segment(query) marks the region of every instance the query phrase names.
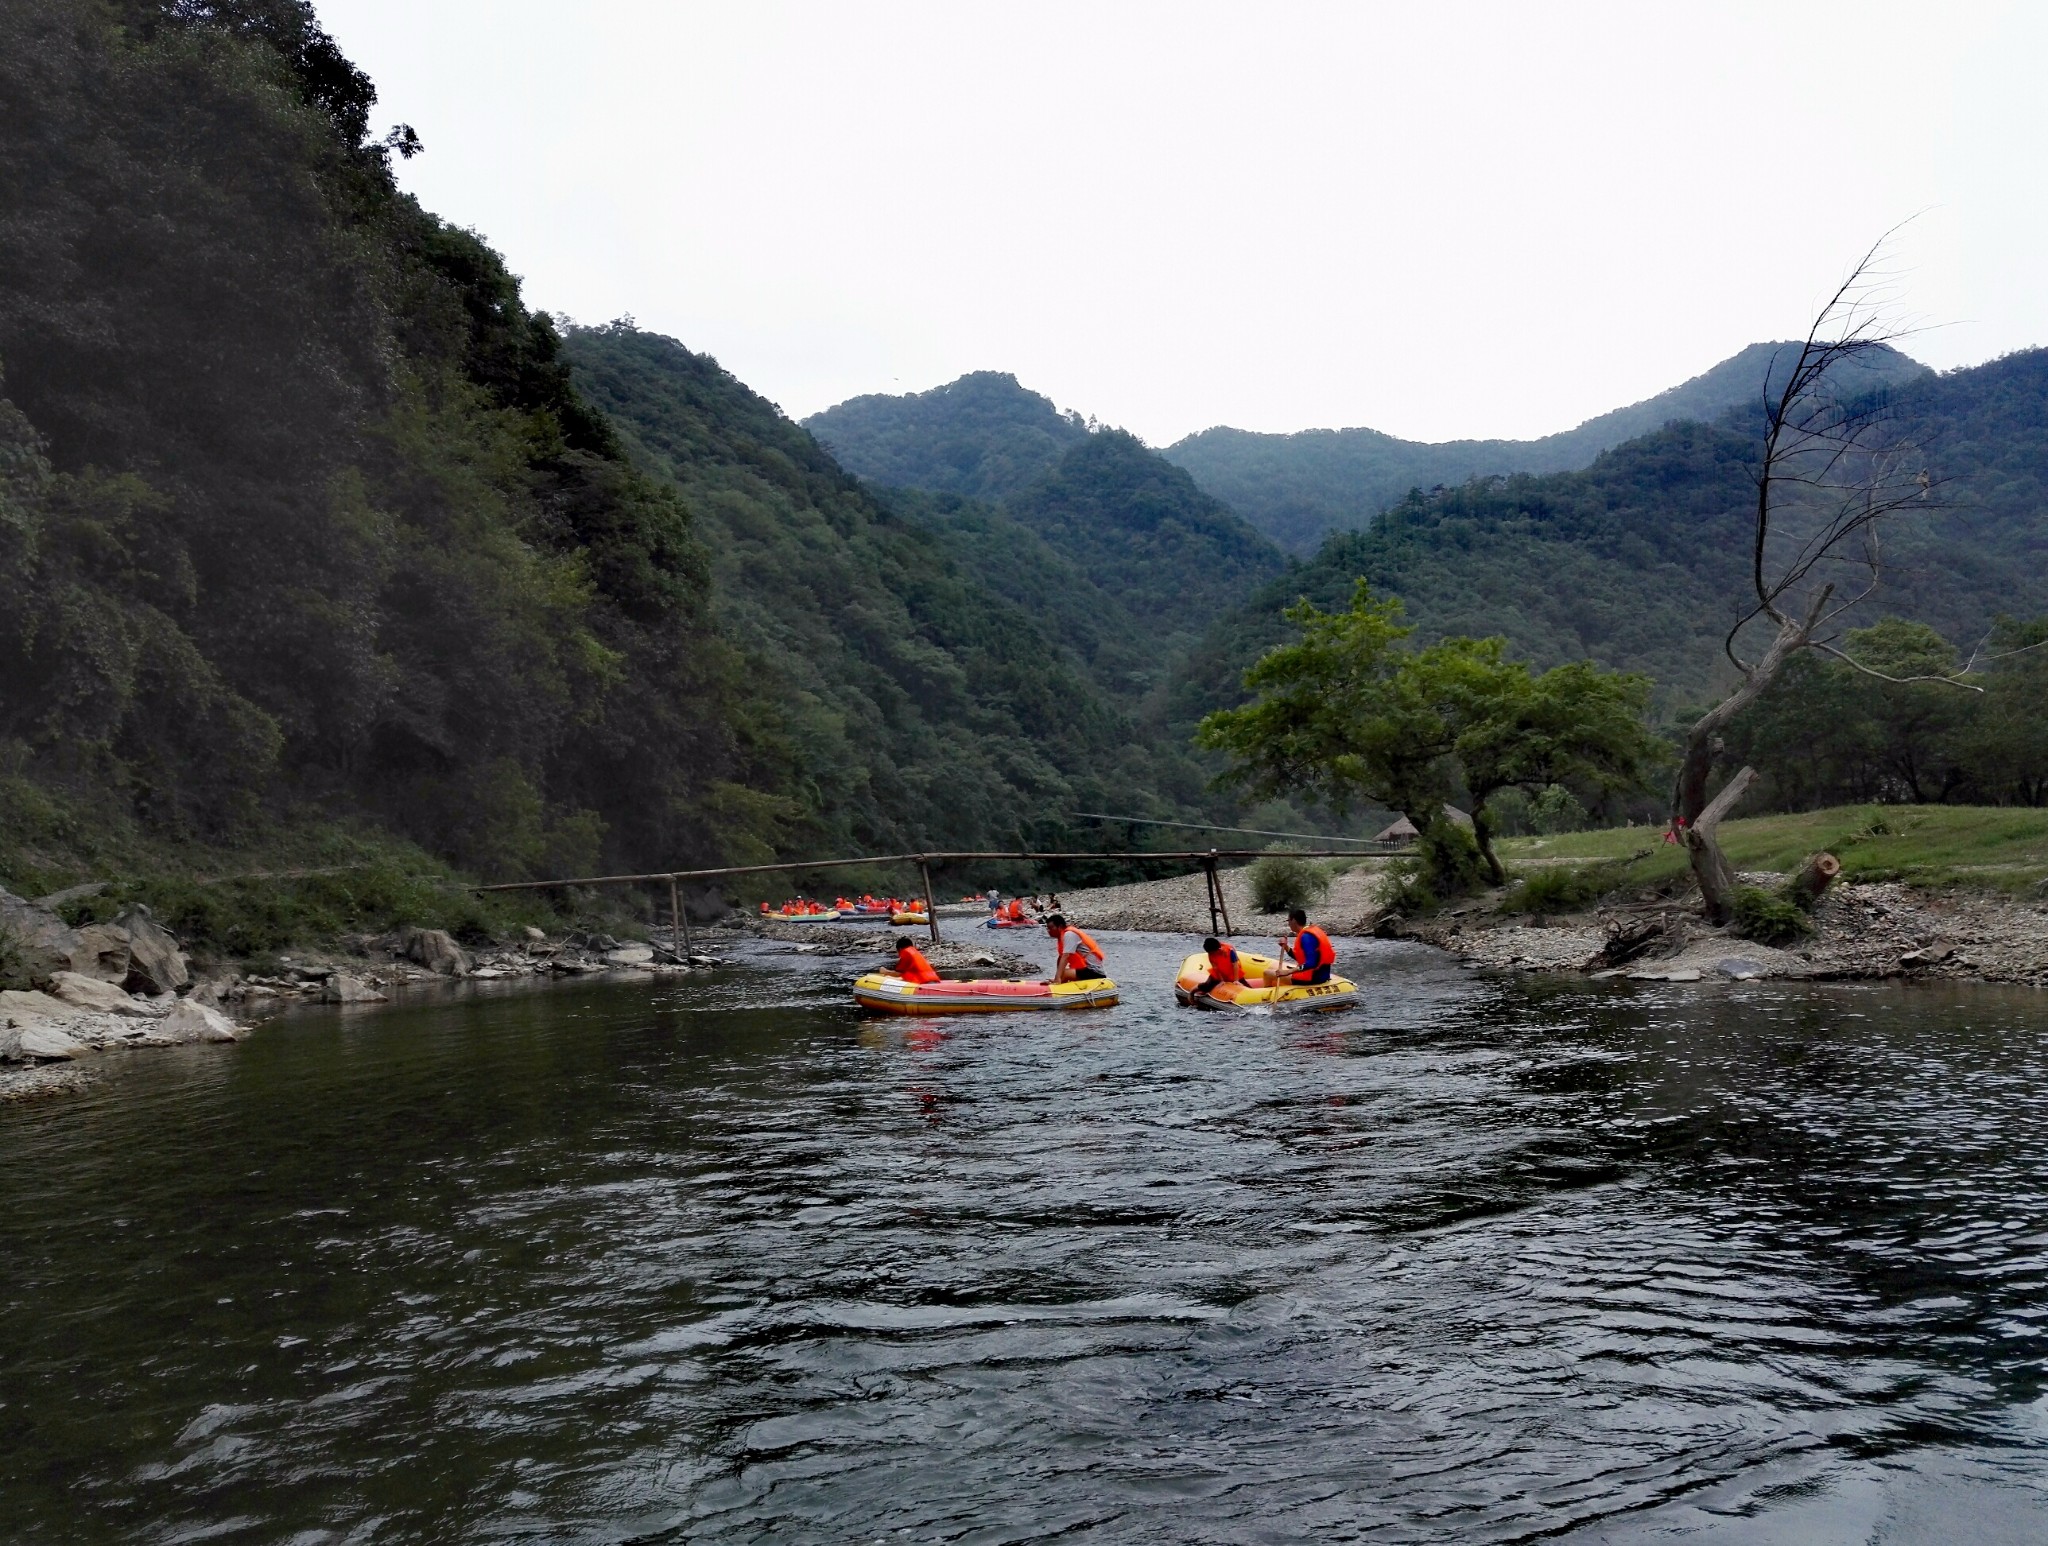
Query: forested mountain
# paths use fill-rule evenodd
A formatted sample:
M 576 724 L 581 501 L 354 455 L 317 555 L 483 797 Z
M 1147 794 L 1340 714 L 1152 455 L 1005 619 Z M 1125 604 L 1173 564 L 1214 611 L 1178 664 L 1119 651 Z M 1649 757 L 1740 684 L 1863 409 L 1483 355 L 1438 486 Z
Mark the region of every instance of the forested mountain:
M 1710 421 L 1759 401 L 1772 374 L 1798 353 L 1796 344 L 1758 343 L 1695 377 L 1649 399 L 1590 419 L 1573 429 L 1533 440 L 1468 440 L 1438 443 L 1408 441 L 1370 429 L 1312 430 L 1289 434 L 1262 434 L 1230 428 L 1209 429 L 1168 446 L 1161 454 L 1189 470 L 1199 484 L 1288 551 L 1308 554 L 1329 532 L 1364 528 L 1383 509 L 1412 490 L 1460 484 L 1475 477 L 1560 471 L 1587 467 L 1600 452 L 1676 421 Z M 1851 393 L 1904 384 L 1929 375 L 1927 368 L 1888 348 L 1859 358 L 1841 386 Z
M 1099 586 L 1075 555 L 1135 542 L 1134 521 L 1159 516 L 1114 468 L 1127 457 L 1112 445 L 1076 447 L 1073 481 L 1094 498 L 1122 497 L 1085 550 L 1061 542 L 1054 514 L 1026 527 L 995 511 L 950 499 L 943 508 L 881 504 L 805 432 L 711 361 L 665 338 L 619 326 L 573 331 L 567 344 L 579 387 L 614 419 L 637 462 L 683 497 L 712 553 L 714 608 L 724 631 L 777 693 L 768 733 L 798 781 L 796 809 L 809 812 L 811 848 L 850 845 L 875 850 L 1071 842 L 1066 813 L 1104 803 L 1164 815 L 1216 804 L 1185 745 L 1136 732 L 1137 699 L 1169 662 L 1154 631 L 1125 607 L 1123 586 Z M 1186 484 L 1200 515 L 1216 508 Z M 1184 474 L 1162 467 L 1166 483 L 1185 484 Z M 1086 620 L 1076 637 L 1061 621 Z
M 279 825 L 337 821 L 400 834 L 490 876 L 671 865 L 834 848 L 973 847 L 1058 837 L 1061 816 L 1084 799 L 1177 813 L 1211 800 L 1187 750 L 1148 736 L 1133 714 L 1168 659 L 1153 613 L 1112 608 L 1080 571 L 1128 574 L 1159 546 L 1206 562 L 1190 582 L 1213 613 L 1239 558 L 1202 548 L 1204 526 L 1241 548 L 1243 529 L 1165 463 L 1118 471 L 1124 448 L 1060 421 L 1070 449 L 1123 483 L 1131 525 L 1078 537 L 1061 521 L 1093 488 L 1039 465 L 1042 533 L 1005 527 L 1026 562 L 1062 539 L 1102 666 L 989 582 L 1000 567 L 951 512 L 907 513 L 883 507 L 772 407 L 681 345 L 616 328 L 578 334 L 570 351 L 492 251 L 396 191 L 387 159 L 415 142 L 371 137 L 372 90 L 296 0 L 19 0 L 0 11 L 0 369 L 0 748 L 6 776 L 65 801 L 80 822 L 137 821 L 154 834 L 248 845 Z
M 1016 492 L 1051 470 L 1068 450 L 1085 440 L 1089 429 L 1077 414 L 1059 412 L 1050 400 L 1021 386 L 1012 374 L 978 371 L 921 394 L 856 397 L 803 421 L 844 467 L 877 486 L 912 488 L 998 500 Z
M 1678 423 L 1604 453 L 1585 471 L 1485 479 L 1401 500 L 1368 530 L 1332 534 L 1314 558 L 1267 586 L 1255 604 L 1217 622 L 1176 692 L 1181 715 L 1235 698 L 1242 668 L 1288 631 L 1279 611 L 1304 594 L 1326 607 L 1342 607 L 1357 576 L 1404 600 L 1425 635 L 1505 633 L 1515 648 L 1543 665 L 1582 657 L 1651 674 L 1665 703 L 1704 691 L 1717 675 L 1723 634 L 1745 607 L 1758 425 L 1739 413 L 1716 424 Z M 1899 519 L 1886 539 L 1888 585 L 1865 609 L 1864 622 L 1892 612 L 1927 623 L 1967 649 L 2002 615 L 2033 616 L 2048 610 L 2048 350 L 2034 350 L 1940 377 L 1927 375 L 1891 393 L 1891 406 L 1945 482 L 1926 515 Z
M 882 490 L 893 505 L 963 539 L 954 551 L 994 589 L 1048 621 L 1057 637 L 1074 647 L 1113 696 L 1141 699 L 1156 690 L 1217 612 L 1239 605 L 1252 587 L 1280 571 L 1285 561 L 1271 543 L 1179 469 L 1124 431 L 1091 429 L 1005 374 L 976 373 L 924 394 L 857 398 L 804 421 L 840 464 Z

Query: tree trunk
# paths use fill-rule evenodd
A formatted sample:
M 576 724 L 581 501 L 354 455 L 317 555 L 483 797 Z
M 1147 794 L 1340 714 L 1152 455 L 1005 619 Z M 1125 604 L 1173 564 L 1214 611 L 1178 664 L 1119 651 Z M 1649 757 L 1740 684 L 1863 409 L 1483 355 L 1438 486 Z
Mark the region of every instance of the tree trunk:
M 1788 884 L 1788 891 L 1804 909 L 1811 911 L 1822 894 L 1841 872 L 1841 862 L 1830 853 L 1820 852 L 1809 857 L 1801 869 Z
M 1491 844 L 1491 820 L 1483 801 L 1475 801 L 1472 813 L 1474 838 L 1486 867 L 1491 884 L 1496 887 L 1506 886 L 1507 881 L 1506 873 Z
M 1714 759 L 1724 746 L 1718 732 L 1767 688 L 1793 653 L 1806 646 L 1828 593 L 1824 588 L 1803 621 L 1788 618 L 1781 622 L 1777 635 L 1737 689 L 1694 724 L 1690 730 L 1673 793 L 1673 819 L 1687 848 L 1709 920 L 1723 925 L 1731 918 L 1735 885 L 1732 870 L 1719 849 L 1716 832 L 1720 820 L 1757 775 L 1747 767 L 1734 776 L 1710 804 L 1705 794 Z
M 1708 920 L 1720 926 L 1732 919 L 1737 885 L 1734 873 L 1718 844 L 1717 833 L 1719 824 L 1758 776 L 1747 766 L 1738 771 L 1687 827 L 1684 835 Z

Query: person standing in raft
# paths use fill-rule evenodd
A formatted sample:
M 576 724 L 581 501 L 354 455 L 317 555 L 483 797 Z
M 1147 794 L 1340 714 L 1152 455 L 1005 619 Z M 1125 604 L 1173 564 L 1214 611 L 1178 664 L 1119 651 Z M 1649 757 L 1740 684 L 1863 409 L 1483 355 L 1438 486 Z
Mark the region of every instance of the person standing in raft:
M 1069 926 L 1061 913 L 1055 913 L 1046 920 L 1047 931 L 1055 945 L 1054 983 L 1103 979 L 1105 974 L 1099 969 L 1105 959 L 1103 951 L 1092 938 L 1079 928 Z
M 1193 990 L 1194 996 L 1205 996 L 1225 983 L 1242 983 L 1246 981 L 1244 970 L 1238 953 L 1234 946 L 1215 937 L 1207 937 L 1202 943 L 1207 959 L 1209 975 L 1201 985 Z
M 898 937 L 895 974 L 907 982 L 918 984 L 936 983 L 942 980 L 941 975 L 915 946 L 908 935 Z
M 1292 959 L 1297 967 L 1290 973 L 1284 973 L 1281 967 L 1270 968 L 1264 976 L 1268 987 L 1284 983 L 1304 985 L 1326 983 L 1330 978 L 1334 961 L 1334 949 L 1328 936 L 1320 927 L 1309 924 L 1305 911 L 1298 908 L 1289 911 L 1290 934 L 1278 944 L 1283 960 Z

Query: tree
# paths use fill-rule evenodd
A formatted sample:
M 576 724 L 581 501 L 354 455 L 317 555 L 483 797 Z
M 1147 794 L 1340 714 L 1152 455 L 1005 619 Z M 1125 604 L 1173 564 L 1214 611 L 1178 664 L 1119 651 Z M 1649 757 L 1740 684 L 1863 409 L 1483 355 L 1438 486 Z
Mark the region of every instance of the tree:
M 1419 830 L 1436 889 L 1466 889 L 1481 877 L 1502 884 L 1506 875 L 1492 847 L 1489 802 L 1508 788 L 1533 793 L 1564 783 L 1599 792 L 1639 783 L 1658 746 L 1642 722 L 1650 688 L 1647 679 L 1576 662 L 1535 675 L 1526 663 L 1507 659 L 1504 639 L 1451 638 L 1415 652 L 1397 599 L 1376 600 L 1360 579 L 1347 612 L 1327 614 L 1305 600 L 1286 614 L 1302 636 L 1271 651 L 1244 675 L 1255 701 L 1207 716 L 1197 732 L 1200 744 L 1232 755 L 1228 779 L 1263 796 L 1301 792 L 1341 809 L 1358 799 L 1400 810 Z M 1468 845 L 1445 815 L 1445 801 L 1461 792 L 1471 803 L 1473 838 Z M 1469 848 L 1480 869 L 1473 873 L 1459 856 Z
M 1682 832 L 1708 917 L 1718 924 L 1732 919 L 1737 886 L 1717 838 L 1718 825 L 1757 776 L 1745 765 L 1709 800 L 1709 778 L 1724 747 L 1722 732 L 1803 651 L 1816 650 L 1874 678 L 1895 682 L 1956 680 L 1956 675 L 1895 675 L 1856 660 L 1838 642 L 1844 620 L 1879 588 L 1884 571 L 1880 538 L 1885 522 L 1907 510 L 1931 508 L 1934 485 L 1918 448 L 1887 412 L 1884 395 L 1857 391 L 1857 366 L 1893 341 L 1883 327 L 1877 292 L 1881 243 L 1866 254 L 1821 309 L 1784 376 L 1767 373 L 1752 525 L 1750 580 L 1755 600 L 1727 633 L 1723 650 L 1739 676 L 1737 686 L 1689 727 L 1671 801 L 1674 825 Z

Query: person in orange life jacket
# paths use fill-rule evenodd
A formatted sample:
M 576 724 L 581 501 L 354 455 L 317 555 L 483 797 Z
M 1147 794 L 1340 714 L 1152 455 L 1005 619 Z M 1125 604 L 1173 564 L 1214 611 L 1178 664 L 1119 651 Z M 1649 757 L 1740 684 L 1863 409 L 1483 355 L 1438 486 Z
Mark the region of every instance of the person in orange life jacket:
M 1004 912 L 1009 920 L 1015 922 L 1021 922 L 1025 920 L 1025 905 L 1021 896 L 1010 899 Z
M 1327 934 L 1318 926 L 1310 925 L 1304 910 L 1294 909 L 1289 912 L 1290 936 L 1279 943 L 1283 958 L 1293 958 L 1298 968 L 1284 975 L 1278 966 L 1266 973 L 1266 986 L 1275 986 L 1283 981 L 1295 984 L 1317 984 L 1329 981 L 1334 960 L 1334 949 Z
M 1193 991 L 1198 995 L 1208 994 L 1225 983 L 1240 983 L 1246 980 L 1240 959 L 1235 947 L 1214 937 L 1207 937 L 1202 943 L 1207 956 L 1209 975 L 1205 981 Z
M 1105 959 L 1101 948 L 1083 930 L 1068 926 L 1063 916 L 1055 913 L 1046 920 L 1047 933 L 1055 943 L 1055 966 L 1052 981 L 1056 983 L 1084 980 L 1099 980 L 1105 976 L 1099 968 Z
M 922 984 L 935 983 L 942 980 L 940 974 L 913 944 L 909 936 L 900 936 L 897 941 L 896 975 L 908 982 Z

